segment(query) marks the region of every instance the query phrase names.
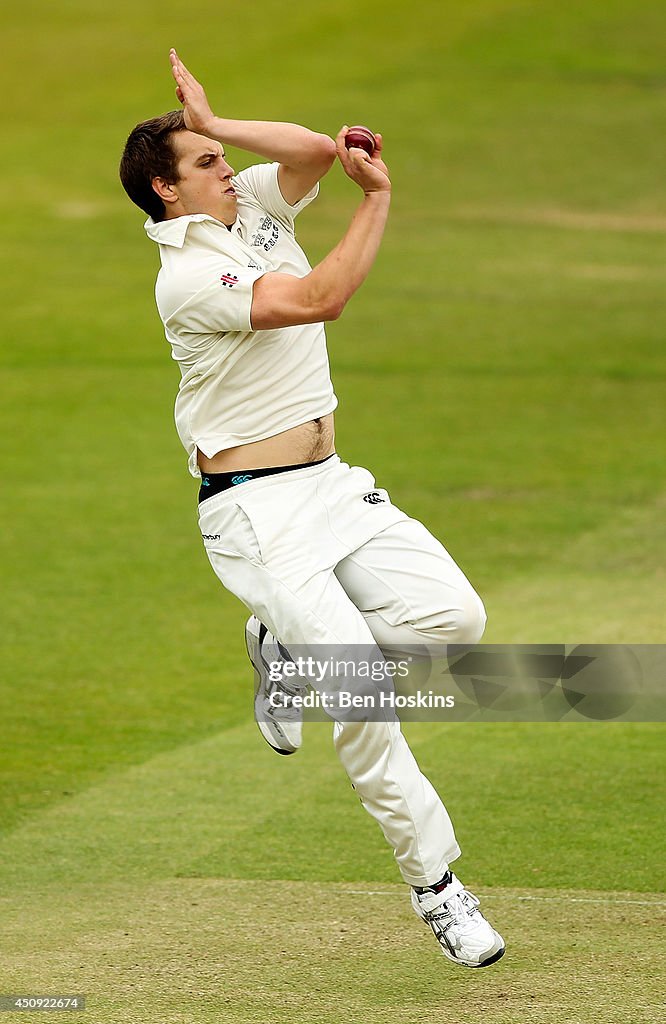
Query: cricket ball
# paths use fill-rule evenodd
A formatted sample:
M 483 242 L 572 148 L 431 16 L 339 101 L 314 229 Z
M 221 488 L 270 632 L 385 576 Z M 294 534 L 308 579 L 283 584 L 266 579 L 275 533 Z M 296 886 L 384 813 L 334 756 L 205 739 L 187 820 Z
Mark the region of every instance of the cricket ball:
M 348 131 L 345 138 L 345 143 L 347 150 L 353 147 L 363 149 L 369 156 L 373 155 L 376 144 L 376 140 L 372 131 L 364 126 L 351 126 Z

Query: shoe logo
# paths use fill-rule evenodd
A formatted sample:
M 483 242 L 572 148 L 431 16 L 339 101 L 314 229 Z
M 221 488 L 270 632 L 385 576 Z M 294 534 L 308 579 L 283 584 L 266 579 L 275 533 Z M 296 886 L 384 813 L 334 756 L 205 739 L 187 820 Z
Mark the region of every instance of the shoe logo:
M 363 500 L 368 503 L 371 504 L 385 503 L 386 499 L 380 495 L 378 491 L 373 491 L 363 496 Z
M 232 485 L 238 485 L 248 481 L 252 479 L 252 474 L 242 474 L 240 475 L 236 475 L 231 478 Z

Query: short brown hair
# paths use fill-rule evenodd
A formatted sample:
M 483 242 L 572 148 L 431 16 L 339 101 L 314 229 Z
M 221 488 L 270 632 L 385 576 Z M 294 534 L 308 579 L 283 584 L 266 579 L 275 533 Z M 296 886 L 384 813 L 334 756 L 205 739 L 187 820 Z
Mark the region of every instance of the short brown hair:
M 152 179 L 159 176 L 172 185 L 178 181 L 177 157 L 172 144 L 172 134 L 186 129 L 183 110 L 169 112 L 138 124 L 129 135 L 121 158 L 119 171 L 122 184 L 130 199 L 156 222 L 163 220 L 166 212 L 164 203 L 152 186 Z

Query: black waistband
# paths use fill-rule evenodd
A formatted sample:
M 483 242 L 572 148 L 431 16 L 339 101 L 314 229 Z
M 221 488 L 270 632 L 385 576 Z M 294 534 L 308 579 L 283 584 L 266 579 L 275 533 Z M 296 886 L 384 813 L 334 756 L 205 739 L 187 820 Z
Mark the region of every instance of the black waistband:
M 302 464 L 242 470 L 220 473 L 207 473 L 203 472 L 197 501 L 201 502 L 220 492 L 259 478 L 310 467 L 320 465 L 334 457 L 334 453 L 323 459 Z

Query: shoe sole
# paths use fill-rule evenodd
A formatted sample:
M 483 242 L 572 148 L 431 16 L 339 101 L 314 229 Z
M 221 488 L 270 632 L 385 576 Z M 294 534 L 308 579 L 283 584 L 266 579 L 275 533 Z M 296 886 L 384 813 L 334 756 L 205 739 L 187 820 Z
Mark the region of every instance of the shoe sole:
M 503 946 L 497 951 L 485 960 L 479 963 L 471 963 L 463 961 L 450 955 L 440 944 L 440 948 L 443 955 L 451 962 L 459 966 L 475 969 L 490 966 L 499 961 L 504 955 L 507 947 Z
M 255 673 L 255 702 L 263 686 L 263 679 L 261 666 L 261 655 L 259 650 L 260 638 L 246 628 L 245 635 L 247 654 Z M 273 734 L 266 723 L 256 716 L 255 709 L 255 720 L 261 734 L 272 750 L 281 755 L 286 756 L 296 753 L 296 749 L 285 749 L 277 745 Z
M 494 954 L 489 958 L 476 966 L 483 967 L 489 966 L 495 963 L 501 959 L 504 955 L 507 947 L 502 947 L 499 951 Z

